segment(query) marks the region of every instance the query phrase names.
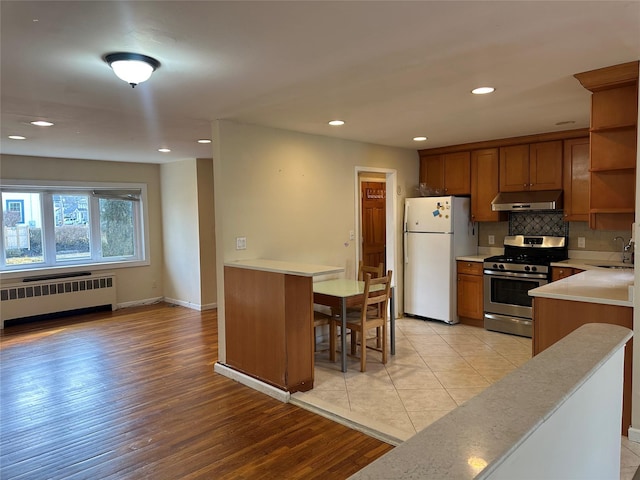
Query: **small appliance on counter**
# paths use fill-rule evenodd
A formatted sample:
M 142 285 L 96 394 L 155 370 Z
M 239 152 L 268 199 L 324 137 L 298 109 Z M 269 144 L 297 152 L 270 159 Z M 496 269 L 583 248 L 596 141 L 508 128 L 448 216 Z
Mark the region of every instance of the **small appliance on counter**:
M 404 244 L 405 261 L 404 270 L 404 308 L 405 314 L 443 321 L 451 324 L 459 322 L 456 312 L 456 276 L 455 257 L 477 254 L 477 237 L 474 226 L 470 221 L 470 198 L 447 196 L 444 197 L 431 197 L 409 198 L 405 200 Z
M 532 299 L 527 292 L 551 281 L 551 263 L 568 259 L 568 251 L 566 237 L 516 235 L 504 237 L 504 255 L 493 256 L 485 259 L 483 264 L 484 280 L 484 327 L 489 330 L 528 337 L 532 337 Z

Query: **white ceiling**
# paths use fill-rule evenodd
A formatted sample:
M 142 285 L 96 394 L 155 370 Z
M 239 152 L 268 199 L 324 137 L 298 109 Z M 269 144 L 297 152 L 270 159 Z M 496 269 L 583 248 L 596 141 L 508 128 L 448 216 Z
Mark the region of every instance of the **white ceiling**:
M 586 127 L 589 122 L 589 96 L 572 74 L 640 59 L 640 1 L 499 1 L 282 1 L 0 1 L 1 28 L 1 125 L 0 152 L 11 154 L 160 163 L 212 155 L 212 146 L 196 144 L 198 138 L 210 138 L 212 120 L 225 119 L 391 146 L 418 149 L 513 136 Z M 114 75 L 101 56 L 114 51 L 129 51 L 153 56 L 162 63 L 150 80 L 133 89 Z M 474 97 L 468 91 L 480 85 L 496 86 L 496 94 Z M 56 124 L 49 128 L 30 126 L 32 119 L 48 119 Z M 329 127 L 326 122 L 337 117 L 346 121 L 343 127 Z M 428 135 L 429 141 L 418 144 L 411 140 L 416 135 Z M 11 134 L 24 135 L 28 140 L 7 140 Z M 159 154 L 158 147 L 171 147 L 172 153 Z

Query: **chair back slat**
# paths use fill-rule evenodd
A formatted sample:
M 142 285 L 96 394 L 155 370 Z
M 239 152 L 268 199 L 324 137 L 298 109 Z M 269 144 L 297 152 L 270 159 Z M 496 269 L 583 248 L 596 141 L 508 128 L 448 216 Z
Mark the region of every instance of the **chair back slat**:
M 371 274 L 371 278 L 375 279 L 376 278 L 382 277 L 383 273 L 384 265 L 381 261 L 378 266 L 365 266 L 362 260 L 359 262 L 358 279 L 360 282 L 365 280 L 364 276 L 368 273 Z

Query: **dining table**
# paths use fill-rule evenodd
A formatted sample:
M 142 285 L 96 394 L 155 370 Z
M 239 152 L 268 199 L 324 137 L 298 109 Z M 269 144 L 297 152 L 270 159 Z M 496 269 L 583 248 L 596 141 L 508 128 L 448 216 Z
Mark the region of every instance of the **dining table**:
M 340 312 L 341 324 L 341 368 L 342 372 L 347 372 L 347 358 L 346 329 L 347 308 L 362 305 L 365 282 L 363 281 L 340 278 L 314 282 L 313 285 L 313 303 L 330 307 L 335 311 Z M 395 356 L 395 327 L 394 302 L 394 287 L 391 287 L 390 300 L 390 353 Z M 384 289 L 384 285 L 371 285 L 371 291 L 375 291 Z

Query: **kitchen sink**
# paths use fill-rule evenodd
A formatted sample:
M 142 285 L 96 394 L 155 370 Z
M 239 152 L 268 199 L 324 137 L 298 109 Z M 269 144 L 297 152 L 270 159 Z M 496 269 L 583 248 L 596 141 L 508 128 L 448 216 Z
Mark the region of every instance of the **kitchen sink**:
M 631 265 L 626 266 L 614 265 L 597 265 L 595 266 L 600 268 L 617 269 L 633 269 L 635 268 Z

